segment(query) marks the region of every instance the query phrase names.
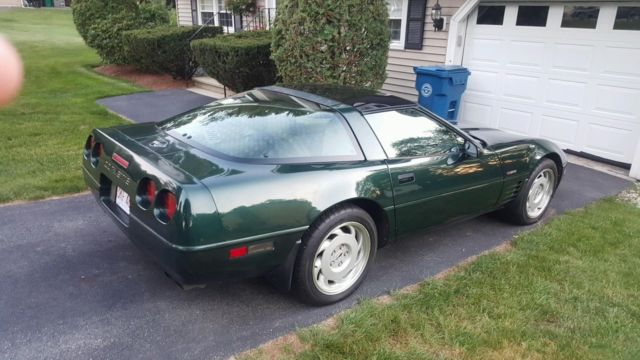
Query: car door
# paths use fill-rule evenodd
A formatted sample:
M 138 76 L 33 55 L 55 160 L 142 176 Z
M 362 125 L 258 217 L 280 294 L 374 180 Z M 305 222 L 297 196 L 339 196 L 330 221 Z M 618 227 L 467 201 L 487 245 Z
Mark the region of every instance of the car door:
M 479 151 L 475 144 L 458 130 L 416 108 L 402 108 L 372 113 L 365 115 L 387 155 L 387 162 L 392 182 L 396 212 L 397 234 L 402 235 L 423 228 L 457 218 L 476 215 L 491 209 L 495 206 L 502 190 L 503 177 L 498 156 L 490 152 Z

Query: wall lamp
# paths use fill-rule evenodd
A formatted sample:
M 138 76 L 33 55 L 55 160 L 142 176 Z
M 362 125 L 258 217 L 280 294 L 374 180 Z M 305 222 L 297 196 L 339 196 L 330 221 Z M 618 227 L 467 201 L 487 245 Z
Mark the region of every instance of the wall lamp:
M 433 26 L 435 31 L 442 31 L 444 26 L 444 20 L 441 13 L 442 9 L 439 3 L 439 0 L 437 0 L 435 5 L 433 6 L 431 14 L 431 17 L 433 21 Z

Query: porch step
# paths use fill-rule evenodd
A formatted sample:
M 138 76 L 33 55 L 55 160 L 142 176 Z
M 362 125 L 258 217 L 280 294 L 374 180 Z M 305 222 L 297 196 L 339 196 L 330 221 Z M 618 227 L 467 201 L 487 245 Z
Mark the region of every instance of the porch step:
M 225 93 L 224 86 L 214 79 L 205 75 L 200 77 L 195 77 L 192 79 L 194 84 L 193 88 L 189 88 L 191 91 L 216 98 L 216 99 L 220 99 L 225 97 Z M 229 89 L 226 89 L 226 97 L 236 94 Z

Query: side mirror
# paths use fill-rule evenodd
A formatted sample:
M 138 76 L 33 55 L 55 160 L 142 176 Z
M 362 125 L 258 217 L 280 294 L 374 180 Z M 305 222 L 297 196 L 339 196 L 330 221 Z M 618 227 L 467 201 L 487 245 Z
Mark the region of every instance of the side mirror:
M 469 141 L 465 141 L 464 146 L 464 152 L 468 157 L 473 158 L 477 158 L 479 154 L 479 150 L 476 145 Z
M 465 151 L 463 147 L 458 145 L 453 147 L 452 147 L 449 152 L 449 157 L 448 155 L 447 163 L 448 165 L 452 165 L 458 162 L 463 160 L 465 157 Z

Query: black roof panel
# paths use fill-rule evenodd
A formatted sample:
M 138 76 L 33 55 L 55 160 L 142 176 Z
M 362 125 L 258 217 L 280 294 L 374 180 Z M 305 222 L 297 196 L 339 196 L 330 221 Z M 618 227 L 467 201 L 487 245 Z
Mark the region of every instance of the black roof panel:
M 396 96 L 386 94 L 382 92 L 370 89 L 330 84 L 299 84 L 289 85 L 283 86 L 266 87 L 275 91 L 289 93 L 288 89 L 295 90 L 290 94 L 301 97 L 299 91 L 313 95 L 313 97 L 307 97 L 307 100 L 314 101 L 327 106 L 334 106 L 340 104 L 344 104 L 355 108 L 362 112 L 372 111 L 394 106 L 401 106 L 414 105 L 416 103 Z

